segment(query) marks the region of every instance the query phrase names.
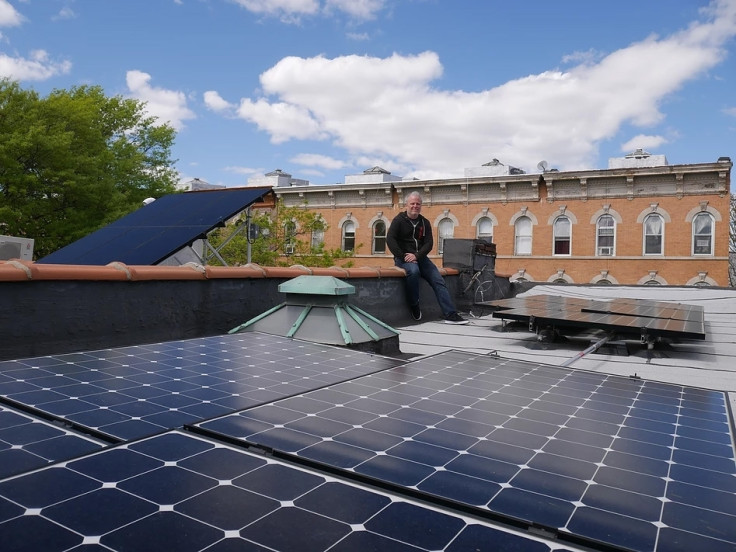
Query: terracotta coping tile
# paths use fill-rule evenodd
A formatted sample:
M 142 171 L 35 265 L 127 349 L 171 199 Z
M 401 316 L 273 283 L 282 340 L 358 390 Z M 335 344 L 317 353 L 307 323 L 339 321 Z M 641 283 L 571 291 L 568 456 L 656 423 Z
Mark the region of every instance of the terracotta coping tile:
M 212 266 L 205 266 L 205 272 L 207 279 L 247 278 L 266 278 L 266 271 L 260 266 L 250 264 L 252 265 L 247 265 L 234 267 Z
M 204 266 L 194 263 L 177 266 L 128 265 L 118 262 L 111 263 L 106 266 L 39 264 L 28 261 L 11 260 L 0 262 L 0 281 L 49 280 L 128 280 L 132 281 L 155 280 L 204 280 L 210 278 L 291 278 L 303 275 L 326 275 L 341 278 L 372 278 L 405 277 L 405 271 L 397 267 L 381 267 L 369 266 L 353 268 L 335 267 L 308 267 L 301 265 L 294 265 L 290 267 L 264 267 L 254 263 L 236 267 Z M 440 272 L 445 275 L 453 275 L 459 272 L 455 269 L 440 268 Z
M 9 261 L 0 263 L 0 281 L 23 281 L 31 279 L 31 273 L 30 268 L 26 264 L 19 261 Z
M 310 273 L 309 271 L 303 268 L 293 267 L 263 267 L 266 273 L 267 277 L 288 278 L 293 278 Z
M 128 280 L 126 273 L 110 266 L 88 265 L 38 264 L 34 263 L 30 265 L 31 275 L 31 279 L 36 280 Z
M 131 275 L 130 279 L 134 281 L 155 280 L 205 280 L 206 276 L 204 268 L 198 265 L 196 266 L 189 264 L 178 266 L 148 266 L 142 265 L 128 266 Z

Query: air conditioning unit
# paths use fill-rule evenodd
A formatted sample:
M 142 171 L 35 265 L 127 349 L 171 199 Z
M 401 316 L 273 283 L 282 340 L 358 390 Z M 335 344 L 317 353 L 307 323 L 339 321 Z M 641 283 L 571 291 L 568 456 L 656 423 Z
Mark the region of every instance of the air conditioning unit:
M 611 247 L 599 247 L 598 250 L 598 255 L 601 256 L 612 256 L 613 254 L 613 248 Z
M 29 238 L 16 237 L 0 235 L 0 260 L 18 259 L 31 261 L 33 256 L 34 240 Z
M 292 243 L 287 243 L 285 246 L 285 254 L 288 255 L 293 255 L 295 252 L 295 245 Z

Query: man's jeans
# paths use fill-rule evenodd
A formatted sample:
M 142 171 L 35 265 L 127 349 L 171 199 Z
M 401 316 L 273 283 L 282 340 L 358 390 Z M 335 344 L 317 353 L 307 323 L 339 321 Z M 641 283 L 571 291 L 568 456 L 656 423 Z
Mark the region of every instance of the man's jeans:
M 410 306 L 419 304 L 419 281 L 420 277 L 425 279 L 431 286 L 436 296 L 439 305 L 445 317 L 454 312 L 456 312 L 456 308 L 443 278 L 439 271 L 432 261 L 426 257 L 421 258 L 417 263 L 406 263 L 401 258 L 394 257 L 395 265 L 405 270 L 407 274 L 406 279 L 406 290 L 407 300 Z

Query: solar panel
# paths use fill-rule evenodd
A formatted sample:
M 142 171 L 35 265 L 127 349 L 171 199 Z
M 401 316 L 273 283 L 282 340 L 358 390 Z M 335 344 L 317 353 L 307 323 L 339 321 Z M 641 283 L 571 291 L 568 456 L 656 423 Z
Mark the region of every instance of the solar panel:
M 16 403 L 112 442 L 139 438 L 244 408 L 275 400 L 398 365 L 401 361 L 354 350 L 293 340 L 288 338 L 254 332 L 175 341 L 153 344 L 0 362 L 0 394 L 9 404 Z
M 562 327 L 595 328 L 626 334 L 688 339 L 705 339 L 704 309 L 700 306 L 632 299 L 617 299 L 610 301 L 601 301 L 557 296 L 537 295 L 538 296 L 520 297 L 487 302 L 483 304 L 498 309 L 492 315 L 497 318 L 525 321 L 537 325 L 553 325 Z
M 482 549 L 492 542 L 495 549 L 549 552 L 562 548 L 535 536 L 524 534 L 380 490 L 296 466 L 175 430 L 0 482 L 0 532 L 5 550 L 48 552 L 92 547 L 108 550 L 174 550 L 178 552 L 248 550 L 359 552 L 380 550 L 402 552 L 432 551 L 463 552 Z
M 180 193 L 164 196 L 97 231 L 37 261 L 39 263 L 93 265 L 105 265 L 115 261 L 133 265 L 155 265 L 196 240 L 203 238 L 213 229 L 224 224 L 228 220 L 270 192 L 270 187 L 252 187 Z
M 402 366 L 195 425 L 196 430 L 260 447 L 319 466 L 327 465 L 359 481 L 378 481 L 395 490 L 412 490 L 428 501 L 456 504 L 482 517 L 502 518 L 546 530 L 562 542 L 581 542 L 598 549 L 610 546 L 628 550 L 733 550 L 736 545 L 736 468 L 727 399 L 722 392 L 599 374 L 454 351 L 423 358 Z
M 0 404 L 0 479 L 37 468 L 47 464 L 101 449 L 106 443 L 98 441 L 23 412 Z

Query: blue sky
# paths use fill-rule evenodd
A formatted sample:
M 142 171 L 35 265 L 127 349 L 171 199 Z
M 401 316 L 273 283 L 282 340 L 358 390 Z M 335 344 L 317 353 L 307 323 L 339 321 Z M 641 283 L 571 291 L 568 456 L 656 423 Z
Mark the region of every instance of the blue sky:
M 149 112 L 178 129 L 173 155 L 183 182 L 195 177 L 217 184 L 237 186 L 277 168 L 315 184 L 334 184 L 376 165 L 405 178 L 463 177 L 466 167 L 477 167 L 494 159 L 533 173 L 541 160 L 560 170 L 608 168 L 608 160 L 639 148 L 666 156 L 670 164 L 714 162 L 721 156 L 736 157 L 736 0 L 620 0 L 604 2 L 577 0 L 0 0 L 0 74 L 43 94 L 77 85 L 101 85 L 106 93 L 145 100 Z

